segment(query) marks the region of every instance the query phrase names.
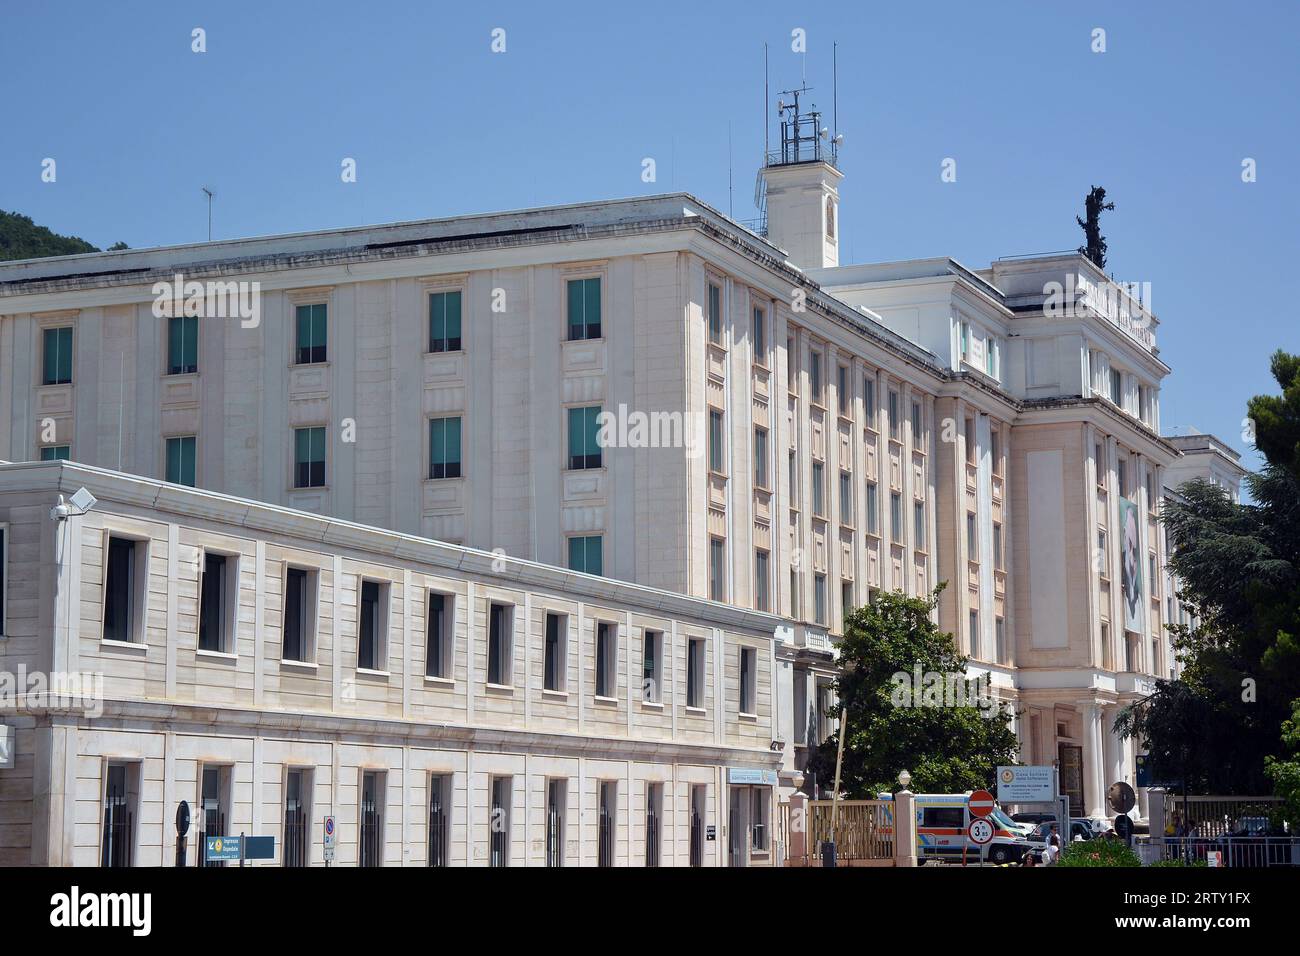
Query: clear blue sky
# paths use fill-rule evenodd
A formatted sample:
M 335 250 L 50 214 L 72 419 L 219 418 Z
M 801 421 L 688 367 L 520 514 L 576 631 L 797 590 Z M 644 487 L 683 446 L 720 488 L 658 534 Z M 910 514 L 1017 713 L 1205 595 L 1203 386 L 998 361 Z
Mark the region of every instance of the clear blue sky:
M 797 4 L 686 2 L 619 3 L 225 2 L 7 3 L 0 26 L 0 206 L 104 247 L 120 239 L 135 247 L 202 240 L 207 232 L 202 184 L 216 189 L 214 237 L 247 236 L 681 190 L 728 211 L 729 127 L 736 218 L 752 217 L 753 182 L 762 147 L 762 45 L 769 42 L 773 92 L 798 83 L 805 69 L 817 103 L 830 113 L 831 42 L 839 43 L 839 126 L 844 135 L 841 221 L 845 262 L 949 255 L 977 268 L 1000 256 L 1075 248 L 1082 238 L 1073 220 L 1091 183 L 1105 186 L 1118 207 L 1103 220 L 1115 277 L 1151 283 L 1163 357 L 1174 369 L 1161 394 L 1165 427 L 1196 425 L 1238 445 L 1246 397 L 1270 387 L 1266 359 L 1277 346 L 1300 352 L 1300 330 L 1292 287 L 1300 250 L 1298 3 L 987 2 Z M 342 158 L 357 159 L 358 183 L 340 182 Z M 658 183 L 641 182 L 641 158 L 656 158 Z M 789 50 L 795 27 L 807 31 L 806 58 Z M 957 183 L 940 182 L 940 162 L 957 159 Z M 41 161 L 57 159 L 57 183 L 41 183 Z M 1091 53 L 1091 30 L 1106 29 L 1107 53 Z M 207 32 L 207 53 L 191 53 L 192 28 Z M 492 54 L 490 32 L 505 28 L 507 53 Z M 1240 181 L 1245 156 L 1258 162 L 1258 182 Z

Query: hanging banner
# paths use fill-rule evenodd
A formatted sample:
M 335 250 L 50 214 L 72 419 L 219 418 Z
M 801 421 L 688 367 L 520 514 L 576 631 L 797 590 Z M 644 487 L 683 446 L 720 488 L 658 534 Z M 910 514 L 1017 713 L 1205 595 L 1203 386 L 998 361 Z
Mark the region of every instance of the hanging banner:
M 1140 516 L 1138 505 L 1122 496 L 1119 501 L 1119 510 L 1122 547 L 1122 590 L 1125 630 L 1144 634 L 1144 608 L 1142 578 L 1142 558 L 1140 546 L 1139 525 Z

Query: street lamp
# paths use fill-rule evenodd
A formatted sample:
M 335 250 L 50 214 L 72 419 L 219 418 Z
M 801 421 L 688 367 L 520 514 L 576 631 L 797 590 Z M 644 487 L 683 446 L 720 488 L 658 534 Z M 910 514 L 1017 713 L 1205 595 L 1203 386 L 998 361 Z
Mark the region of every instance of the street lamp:
M 911 774 L 904 768 L 899 774 L 897 779 L 902 788 L 906 791 L 912 779 Z

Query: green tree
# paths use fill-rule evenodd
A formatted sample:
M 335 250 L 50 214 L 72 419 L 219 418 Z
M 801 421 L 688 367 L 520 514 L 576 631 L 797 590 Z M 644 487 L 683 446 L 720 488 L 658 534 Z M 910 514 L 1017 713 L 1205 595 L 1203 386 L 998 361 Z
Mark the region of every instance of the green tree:
M 841 677 L 835 682 L 840 704 L 827 716 L 838 718 L 840 705 L 848 712 L 840 790 L 852 798 L 869 798 L 894 788 L 899 771 L 907 769 L 913 777 L 912 789 L 918 792 L 960 792 L 994 784 L 997 766 L 1014 763 L 1019 742 L 1010 726 L 1013 714 L 1000 706 L 985 706 L 973 701 L 975 688 L 964 679 L 968 659 L 958 653 L 951 634 L 940 631 L 933 619 L 942 584 L 928 598 L 910 598 L 898 592 L 885 592 L 847 616 L 841 646 Z M 931 706 L 928 696 L 920 701 L 923 706 L 899 706 L 900 674 L 912 681 L 918 670 L 923 675 L 943 675 L 946 687 L 960 686 L 968 702 L 965 706 Z M 833 735 L 818 746 L 808 766 L 822 787 L 831 788 L 835 770 L 837 739 Z
M 36 225 L 30 217 L 0 210 L 0 260 L 12 260 L 97 252 L 98 248 L 80 238 L 60 235 L 43 226 Z
M 1265 758 L 1265 773 L 1273 782 L 1275 794 L 1283 799 L 1282 817 L 1293 824 L 1300 824 L 1300 698 L 1292 702 L 1292 715 L 1282 725 L 1281 743 L 1291 751 L 1291 759 L 1283 759 L 1270 755 Z

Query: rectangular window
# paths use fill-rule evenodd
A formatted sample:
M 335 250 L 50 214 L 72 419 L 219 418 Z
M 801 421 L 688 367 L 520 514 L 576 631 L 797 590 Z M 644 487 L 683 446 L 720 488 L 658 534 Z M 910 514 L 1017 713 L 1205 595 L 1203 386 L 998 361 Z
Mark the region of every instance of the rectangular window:
M 1003 617 L 995 617 L 996 662 L 1005 664 L 1007 660 L 1005 641 L 1005 622 Z
M 323 303 L 296 306 L 296 364 L 315 364 L 327 361 L 327 306 Z
M 980 650 L 979 627 L 979 620 L 978 611 L 972 609 L 969 613 L 969 620 L 968 622 L 969 632 L 968 636 L 970 653 L 978 658 Z
M 295 488 L 322 487 L 326 484 L 326 429 L 322 426 L 299 428 L 294 429 L 295 443 L 295 463 L 294 484 Z
M 723 540 L 712 536 L 709 540 L 709 577 L 710 599 L 716 601 L 725 601 L 725 544 Z
M 879 510 L 878 503 L 878 487 L 876 483 L 872 482 L 866 484 L 866 529 L 868 534 L 875 535 L 879 534 L 878 523 Z
M 566 689 L 566 653 L 567 617 L 556 613 L 547 613 L 545 619 L 544 672 L 544 690 L 562 692 Z
M 570 470 L 596 469 L 602 467 L 602 450 L 599 440 L 601 405 L 568 408 L 569 453 L 568 466 Z
M 814 581 L 815 620 L 817 624 L 825 626 L 828 620 L 826 584 L 826 576 L 822 574 L 815 574 Z
M 196 436 L 181 436 L 167 439 L 165 444 L 166 470 L 165 480 L 171 483 L 194 487 L 196 483 Z
M 768 432 L 766 428 L 756 426 L 754 432 L 754 486 L 759 489 L 768 489 Z
M 719 474 L 725 473 L 725 453 L 723 423 L 723 413 L 715 409 L 709 409 L 709 470 Z
M 765 310 L 756 307 L 753 311 L 753 340 L 754 362 L 761 366 L 767 366 L 766 323 Z
M 656 704 L 661 701 L 663 644 L 663 632 L 652 630 L 644 630 L 643 635 L 642 689 L 642 700 Z
M 823 404 L 821 365 L 822 357 L 820 352 L 815 350 L 810 353 L 810 366 L 809 370 L 810 384 L 810 401 L 816 404 Z
M 767 550 L 757 549 L 755 555 L 755 606 L 757 610 L 766 612 L 771 610 L 770 603 L 770 556 Z
M 229 811 L 229 799 L 230 767 L 216 766 L 201 766 L 199 773 L 200 789 L 197 819 L 199 833 L 195 843 L 200 847 L 205 845 L 207 836 L 225 835 Z M 206 867 L 224 867 L 224 862 L 200 860 L 200 864 Z
M 59 461 L 70 460 L 70 445 L 53 445 L 40 447 L 40 461 Z
M 967 418 L 965 421 L 965 441 L 966 459 L 967 463 L 972 465 L 976 464 L 977 458 L 977 443 L 974 418 Z
M 450 848 L 448 830 L 451 802 L 451 777 L 447 774 L 431 774 L 428 779 L 429 793 L 428 806 L 429 814 L 427 839 L 428 843 L 427 866 L 442 868 L 448 866 L 450 861 Z
M 800 603 L 801 602 L 799 573 L 795 570 L 791 568 L 790 575 L 790 608 L 791 616 L 797 619 L 800 614 Z
M 788 454 L 788 475 L 789 493 L 791 508 L 797 510 L 799 506 L 797 457 L 795 450 L 791 449 Z
M 1100 565 L 1099 572 L 1102 579 L 1108 577 L 1107 533 L 1104 529 L 1099 529 L 1097 536 L 1097 544 L 1100 560 Z
M 815 516 L 822 517 L 825 513 L 824 467 L 823 463 L 814 461 L 812 465 L 812 509 Z
M 462 347 L 462 321 L 461 316 L 462 294 L 459 290 L 433 293 L 429 294 L 429 352 L 451 352 L 460 351 Z
M 769 845 L 768 813 L 770 805 L 770 790 L 765 787 L 752 787 L 751 792 L 750 822 L 751 850 L 759 852 L 767 852 Z
M 876 423 L 875 381 L 869 374 L 864 377 L 864 395 L 865 423 L 868 428 L 875 429 Z
M 602 337 L 601 308 L 601 280 L 598 276 L 592 278 L 569 280 L 567 284 L 567 302 L 568 334 L 569 340 L 597 339 Z
M 567 803 L 567 781 L 560 779 L 547 780 L 546 815 L 546 867 L 562 867 L 564 859 L 564 826 Z
M 742 647 L 739 652 L 739 701 L 740 713 L 752 715 L 757 713 L 756 668 L 757 654 L 754 648 Z
M 104 800 L 102 809 L 103 831 L 101 837 L 101 867 L 129 867 L 133 865 L 134 853 L 134 841 L 139 785 L 139 772 L 137 764 L 115 762 L 108 765 L 105 779 Z
M 432 678 L 452 679 L 451 660 L 453 642 L 454 598 L 450 595 L 434 592 L 427 592 L 426 626 L 426 650 L 425 675 Z
M 704 662 L 705 652 L 703 640 L 698 638 L 689 638 L 687 644 L 687 680 L 686 703 L 688 707 L 702 709 L 704 705 Z
M 922 443 L 922 405 L 918 402 L 913 402 L 911 408 L 911 417 L 912 439 L 914 445 L 919 447 Z
M 385 582 L 361 580 L 358 628 L 358 670 L 388 671 L 388 629 L 390 585 Z
M 235 631 L 238 602 L 238 557 L 205 552 L 201 575 L 198 644 L 200 650 L 231 654 L 236 653 Z
M 900 421 L 899 398 L 898 392 L 891 390 L 888 397 L 888 425 L 890 438 L 894 440 L 900 440 Z
M 660 862 L 661 838 L 661 819 L 663 803 L 663 784 L 650 782 L 646 785 L 646 802 L 645 861 L 647 867 L 658 867 Z
M 1110 399 L 1117 406 L 1122 404 L 1122 373 L 1117 369 L 1112 368 L 1110 371 Z
M 717 285 L 711 282 L 708 287 L 708 299 L 707 312 L 709 341 L 719 346 L 722 342 L 722 327 L 721 288 Z
M 490 805 L 489 828 L 490 833 L 489 862 L 490 867 L 505 867 L 509 866 L 510 845 L 512 777 L 492 777 L 490 787 Z
M 0 640 L 8 636 L 6 611 L 7 606 L 8 563 L 8 546 L 9 540 L 7 523 L 0 523 Z
M 967 555 L 969 561 L 977 561 L 978 557 L 976 539 L 976 516 L 972 513 L 968 512 L 966 518 L 966 533 Z
M 994 522 L 992 527 L 993 533 L 993 558 L 995 570 L 1003 570 L 1002 529 L 1002 525 L 998 522 Z
M 103 640 L 130 643 L 144 643 L 143 627 L 146 595 L 147 543 L 116 537 L 109 537 L 105 564 L 103 622 Z
M 197 372 L 198 331 L 198 318 L 194 316 L 173 316 L 168 318 L 168 352 L 167 375 L 185 374 Z
M 612 867 L 615 863 L 615 835 L 617 815 L 617 784 L 613 781 L 598 781 L 598 867 Z
M 462 474 L 462 418 L 458 416 L 432 419 L 429 423 L 429 479 L 459 478 Z
M 794 338 L 787 336 L 786 347 L 787 373 L 787 391 L 791 394 L 797 394 L 798 390 L 798 365 L 797 356 L 795 353 Z
M 851 396 L 848 381 L 849 368 L 843 365 L 837 365 L 837 402 L 839 414 L 845 417 L 849 415 Z
M 891 533 L 893 543 L 901 545 L 904 541 L 904 535 L 903 518 L 901 504 L 901 494 L 897 492 L 891 492 L 890 499 Z
M 598 575 L 603 575 L 603 536 L 577 536 L 569 538 L 569 569 L 589 574 Z
M 314 659 L 314 645 L 319 572 L 314 570 L 288 566 L 286 570 L 283 615 L 283 628 L 281 660 L 310 664 Z
M 1127 466 L 1127 460 L 1121 457 L 1117 463 L 1117 482 L 1119 495 L 1122 497 L 1127 497 L 1129 493 Z
M 617 663 L 618 659 L 617 626 L 607 622 L 597 622 L 595 681 L 595 696 L 605 698 L 615 698 L 617 694 Z
M 73 360 L 73 327 L 45 328 L 42 336 L 43 348 L 43 376 L 42 381 L 43 385 L 67 384 L 72 382 Z
M 991 466 L 993 474 L 998 475 L 1002 474 L 1002 467 L 1000 449 L 1000 434 L 997 427 L 993 427 L 990 432 L 990 448 Z
M 489 606 L 489 633 L 488 640 L 487 683 L 500 686 L 509 686 L 513 685 L 512 662 L 512 639 L 513 607 L 494 603 Z
M 968 323 L 963 321 L 959 325 L 959 344 L 961 357 L 964 359 L 968 358 L 970 353 L 970 327 Z
M 926 535 L 924 502 L 916 501 L 914 504 L 914 548 L 921 550 L 925 550 L 927 545 Z
M 840 523 L 850 526 L 853 522 L 853 503 L 851 474 L 841 470 L 839 481 L 840 515 Z
M 310 802 L 313 776 L 311 769 L 291 768 L 285 772 L 284 828 L 282 840 L 282 865 L 286 867 L 307 867 L 310 862 L 311 830 L 310 824 L 311 814 Z

